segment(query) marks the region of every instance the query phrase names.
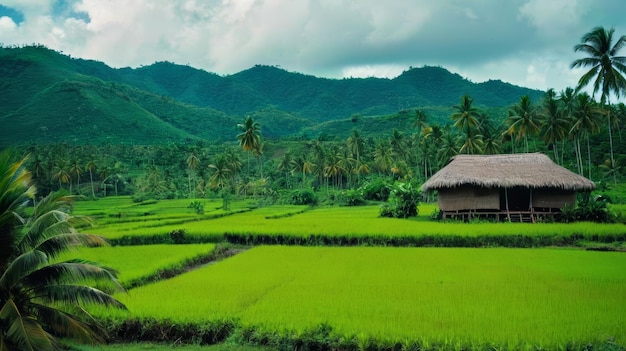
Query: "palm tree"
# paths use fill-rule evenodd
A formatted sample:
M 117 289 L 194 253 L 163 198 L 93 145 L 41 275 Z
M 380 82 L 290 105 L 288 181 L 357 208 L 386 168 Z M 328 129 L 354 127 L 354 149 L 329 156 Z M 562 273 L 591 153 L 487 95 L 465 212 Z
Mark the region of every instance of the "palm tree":
M 243 150 L 248 152 L 248 174 L 250 174 L 249 155 L 250 153 L 259 148 L 260 141 L 261 137 L 260 132 L 260 124 L 254 121 L 252 117 L 248 116 L 243 124 L 239 124 L 237 125 L 241 132 L 237 137 L 240 146 Z
M 586 138 L 588 155 L 588 170 L 589 178 L 591 179 L 590 139 L 590 135 L 591 135 L 599 131 L 599 126 L 597 122 L 601 116 L 601 111 L 589 95 L 583 92 L 576 95 L 576 108 L 573 112 L 573 124 L 570 130 L 570 133 L 575 136 L 576 140 L 581 171 L 583 169 L 580 148 L 580 138 L 582 137 Z
M 97 169 L 97 161 L 96 161 L 94 156 L 92 156 L 85 166 L 85 169 L 89 172 L 92 194 L 92 198 L 95 198 L 95 192 L 93 182 L 93 174 Z
M 104 197 L 106 197 L 107 191 L 106 192 L 107 188 L 106 180 L 109 178 L 111 170 L 110 167 L 105 165 L 99 169 L 98 174 L 99 178 L 102 179 L 102 185 L 101 185 L 104 191 Z
M 479 113 L 478 109 L 472 106 L 474 100 L 467 94 L 461 98 L 461 103 L 452 107 L 455 111 L 451 116 L 451 118 L 454 122 L 454 126 L 464 133 L 464 142 L 465 148 L 462 148 L 461 152 L 465 151 L 467 153 L 476 151 L 475 145 L 477 145 L 477 140 L 480 135 L 473 132 L 474 128 L 479 124 Z
M 86 284 L 92 283 L 116 291 L 123 291 L 112 269 L 78 259 L 58 262 L 57 256 L 75 246 L 101 246 L 107 244 L 104 238 L 93 235 L 78 233 L 72 226 L 78 219 L 70 214 L 72 198 L 59 193 L 51 193 L 36 205 L 30 217 L 24 218 L 26 200 L 33 198 L 35 192 L 30 173 L 23 168 L 24 159 L 12 164 L 7 152 L 0 155 L 0 246 L 0 350 L 58 350 L 62 348 L 55 336 L 76 338 L 82 341 L 103 341 L 104 332 L 94 322 L 94 318 L 85 310 L 85 305 L 95 304 L 125 309 L 123 304 L 101 290 Z
M 69 174 L 70 176 L 75 178 L 77 182 L 78 194 L 80 194 L 81 193 L 80 188 L 80 178 L 83 173 L 83 170 L 76 159 L 75 159 L 70 163 L 69 170 Z
M 451 158 L 459 153 L 458 140 L 450 128 L 445 128 L 441 136 L 441 147 L 437 150 L 438 156 L 439 165 L 443 165 L 447 163 Z
M 499 154 L 501 146 L 500 138 L 499 134 L 496 129 L 492 124 L 491 120 L 486 113 L 480 113 L 479 116 L 478 132 L 482 137 L 482 152 L 489 155 L 494 154 Z
M 314 164 L 309 161 L 306 153 L 302 153 L 301 155 L 291 160 L 291 170 L 292 174 L 295 173 L 302 173 L 302 187 L 304 187 L 306 179 L 306 174 L 310 174 L 313 170 Z
M 559 161 L 558 142 L 563 140 L 567 134 L 568 124 L 568 120 L 564 116 L 564 111 L 560 107 L 556 95 L 556 93 L 553 89 L 549 89 L 546 93 L 543 100 L 543 107 L 539 113 L 539 117 L 541 121 L 541 127 L 540 134 L 543 140 L 554 151 L 555 162 L 560 163 Z
M 575 109 L 576 101 L 576 97 L 577 93 L 573 88 L 569 87 L 560 92 L 557 99 L 559 104 L 560 109 L 563 114 L 563 117 L 567 122 L 570 126 L 568 126 L 568 132 L 571 126 L 573 118 L 573 112 Z M 565 140 L 563 140 L 561 150 L 562 148 L 561 157 L 561 165 L 564 161 Z M 577 151 L 575 141 L 572 134 L 568 133 L 569 139 L 572 139 L 574 143 L 574 148 L 575 152 Z M 580 168 L 578 173 L 581 173 Z
M 376 143 L 374 150 L 374 161 L 380 173 L 386 173 L 390 168 L 393 162 L 394 158 L 393 148 L 390 143 L 388 139 L 379 139 Z
M 290 189 L 289 178 L 289 174 L 293 157 L 290 151 L 287 151 L 280 160 L 277 166 L 277 170 L 284 172 L 285 172 L 285 183 L 288 189 L 289 187 Z
M 360 156 L 363 154 L 364 150 L 365 143 L 359 132 L 355 129 L 353 129 L 351 134 L 347 140 L 347 145 L 351 153 L 355 156 L 357 165 L 356 166 L 357 168 L 360 167 L 361 161 Z M 360 172 L 357 172 L 357 182 L 360 182 Z
M 509 127 L 506 132 L 509 135 L 517 134 L 516 140 L 518 141 L 522 138 L 524 138 L 525 152 L 529 152 L 528 143 L 528 136 L 538 134 L 540 127 L 540 123 L 536 110 L 532 104 L 529 96 L 523 95 L 517 104 L 511 107 L 508 112 L 508 116 L 506 122 Z
M 52 177 L 57 180 L 58 180 L 59 184 L 59 190 L 63 189 L 62 188 L 62 184 L 66 184 L 69 183 L 69 191 L 71 195 L 71 177 L 68 171 L 68 166 L 66 162 L 62 160 L 58 160 L 55 164 Z
M 617 56 L 619 51 L 626 45 L 626 35 L 620 36 L 614 45 L 613 40 L 614 28 L 608 29 L 601 27 L 595 27 L 589 32 L 583 35 L 581 42 L 574 47 L 574 52 L 582 52 L 589 56 L 584 58 L 575 60 L 571 65 L 570 68 L 585 67 L 591 67 L 579 80 L 577 89 L 587 86 L 593 79 L 593 89 L 592 98 L 599 90 L 601 93 L 600 101 L 602 105 L 606 104 L 610 106 L 610 93 L 614 94 L 618 99 L 626 90 L 626 56 Z M 610 152 L 611 168 L 615 167 L 611 126 L 611 122 L 609 117 L 608 124 L 608 128 L 610 147 Z M 616 178 L 614 173 L 614 181 L 616 184 Z
M 188 156 L 186 160 L 188 176 L 188 182 L 190 197 L 195 199 L 195 190 L 196 186 L 195 185 L 196 170 L 199 164 L 199 159 L 195 151 L 191 151 Z M 194 184 L 192 188 L 191 182 L 193 177 Z
M 228 160 L 226 155 L 218 155 L 216 159 L 215 163 L 211 164 L 207 167 L 213 171 L 209 179 L 209 183 L 212 188 L 223 189 L 227 184 L 227 182 L 231 175 L 231 170 L 229 166 Z
M 408 143 L 404 133 L 394 129 L 391 136 L 389 141 L 393 151 L 394 156 L 402 160 L 406 159 L 407 147 Z

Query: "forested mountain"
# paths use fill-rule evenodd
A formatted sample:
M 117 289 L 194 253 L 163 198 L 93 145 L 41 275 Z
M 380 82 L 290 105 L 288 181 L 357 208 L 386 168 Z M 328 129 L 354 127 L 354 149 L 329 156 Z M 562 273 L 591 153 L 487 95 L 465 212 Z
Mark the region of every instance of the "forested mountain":
M 301 136 L 339 133 L 343 135 L 351 128 L 349 123 L 370 122 L 377 126 L 371 133 L 391 132 L 391 128 L 403 127 L 407 123 L 386 123 L 395 118 L 406 118 L 406 111 L 418 108 L 428 111 L 430 120 L 441 122 L 448 119 L 451 109 L 465 93 L 471 95 L 478 105 L 489 111 L 498 111 L 516 102 L 524 94 L 537 102 L 544 92 L 515 86 L 499 81 L 474 83 L 440 67 L 411 68 L 394 79 L 371 78 L 329 79 L 291 72 L 272 66 L 256 66 L 233 75 L 223 76 L 186 66 L 163 62 L 137 68 L 114 69 L 100 62 L 73 58 L 40 46 L 0 49 L 0 132 L 0 145 L 32 143 L 110 143 L 147 144 L 199 140 L 218 141 L 231 140 L 236 132 L 235 126 L 248 114 L 260 122 L 265 137 Z

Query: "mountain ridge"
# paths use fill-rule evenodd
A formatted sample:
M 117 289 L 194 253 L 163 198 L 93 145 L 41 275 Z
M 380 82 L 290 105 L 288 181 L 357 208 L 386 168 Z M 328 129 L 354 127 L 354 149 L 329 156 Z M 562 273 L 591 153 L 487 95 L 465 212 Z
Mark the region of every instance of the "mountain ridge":
M 0 145 L 59 142 L 93 143 L 116 142 L 138 143 L 189 142 L 196 140 L 225 141 L 234 139 L 237 124 L 246 115 L 257 116 L 267 137 L 286 137 L 300 135 L 305 128 L 316 130 L 315 125 L 348 119 L 352 116 L 383 116 L 423 107 L 434 112 L 429 119 L 439 122 L 447 120 L 446 112 L 465 94 L 472 96 L 477 106 L 489 109 L 505 107 L 514 103 L 523 95 L 529 95 L 536 103 L 544 92 L 516 86 L 497 80 L 474 83 L 441 67 L 426 66 L 419 68 L 411 68 L 394 78 L 348 78 L 340 79 L 322 78 L 285 70 L 276 66 L 258 65 L 231 75 L 223 76 L 192 67 L 164 61 L 137 68 L 112 68 L 101 62 L 76 58 L 39 46 L 0 48 L 0 123 L 12 126 L 0 132 Z M 96 138 L 89 136 L 89 130 L 95 125 L 99 131 Z M 46 132 L 32 132 L 32 128 Z

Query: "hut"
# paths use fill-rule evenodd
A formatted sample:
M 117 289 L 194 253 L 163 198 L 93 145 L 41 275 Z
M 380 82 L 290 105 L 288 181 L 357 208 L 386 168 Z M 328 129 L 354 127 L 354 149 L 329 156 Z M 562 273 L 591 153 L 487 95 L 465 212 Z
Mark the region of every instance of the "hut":
M 554 163 L 549 157 L 540 153 L 528 153 L 526 154 L 478 155 L 458 155 L 452 158 L 448 164 L 424 183 L 421 189 L 425 193 L 438 190 L 438 204 L 444 219 L 451 217 L 460 217 L 466 219 L 476 216 L 492 217 L 499 220 L 506 219 L 516 221 L 535 221 L 536 217 L 556 215 L 566 205 L 574 205 L 576 200 L 576 192 L 595 190 L 595 183 Z

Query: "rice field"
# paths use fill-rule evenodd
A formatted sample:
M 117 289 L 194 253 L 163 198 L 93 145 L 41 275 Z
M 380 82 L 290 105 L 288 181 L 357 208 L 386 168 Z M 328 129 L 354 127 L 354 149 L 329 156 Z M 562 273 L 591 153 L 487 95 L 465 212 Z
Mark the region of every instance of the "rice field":
M 152 275 L 158 272 L 159 270 L 177 268 L 181 266 L 185 262 L 201 256 L 208 256 L 215 248 L 215 244 L 189 244 L 187 245 L 152 245 L 130 246 L 101 247 L 93 248 L 78 248 L 73 251 L 65 253 L 58 257 L 59 261 L 75 258 L 79 258 L 90 261 L 99 263 L 105 266 L 113 268 L 119 272 L 118 278 L 121 283 L 125 283 Z
M 206 200 L 204 215 L 199 215 L 187 208 L 191 200 L 169 200 L 146 204 L 135 204 L 128 199 L 99 200 L 96 205 L 92 202 L 78 202 L 75 213 L 96 216 L 97 226 L 85 230 L 113 239 L 124 237 L 149 236 L 161 236 L 175 230 L 184 229 L 186 234 L 193 236 L 213 237 L 216 242 L 226 234 L 247 235 L 251 234 L 282 235 L 305 237 L 312 235 L 333 236 L 380 236 L 395 237 L 446 236 L 456 235 L 467 236 L 519 235 L 528 236 L 563 236 L 580 235 L 586 238 L 594 236 L 623 236 L 626 231 L 624 224 L 601 224 L 582 222 L 565 224 L 561 223 L 444 223 L 429 220 L 429 215 L 435 210 L 435 205 L 420 205 L 420 216 L 410 219 L 378 218 L 379 206 L 375 205 L 355 207 L 319 207 L 310 209 L 305 206 L 283 205 L 256 208 L 251 202 L 240 201 L 234 202 L 230 212 L 224 212 L 221 208 L 221 201 L 213 200 Z M 103 214 L 105 207 L 108 214 Z M 115 202 L 110 204 L 105 201 Z
M 116 317 L 148 317 L 176 322 L 199 322 L 224 318 L 236 318 L 241 324 L 274 330 L 302 332 L 326 322 L 342 335 L 385 340 L 419 340 L 424 344 L 445 341 L 446 345 L 482 345 L 492 343 L 518 348 L 532 347 L 553 348 L 571 343 L 579 344 L 599 342 L 612 338 L 623 345 L 626 338 L 626 254 L 618 252 L 594 252 L 570 249 L 482 249 L 460 248 L 302 247 L 263 246 L 254 248 L 231 258 L 168 280 L 134 289 L 118 297 L 129 307 L 130 313 Z

